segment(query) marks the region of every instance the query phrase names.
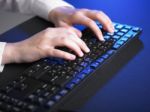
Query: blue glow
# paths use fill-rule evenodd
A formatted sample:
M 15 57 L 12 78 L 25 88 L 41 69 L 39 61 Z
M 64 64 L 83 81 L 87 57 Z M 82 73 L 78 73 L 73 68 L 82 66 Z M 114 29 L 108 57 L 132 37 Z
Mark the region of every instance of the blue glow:
M 104 11 L 107 15 L 109 15 L 113 22 L 115 22 L 127 24 L 140 27 L 143 29 L 143 33 L 140 37 L 144 45 L 144 49 L 137 56 L 133 58 L 131 62 L 116 74 L 116 76 L 111 80 L 102 88 L 98 91 L 94 97 L 89 100 L 89 101 L 81 111 L 82 112 L 136 112 L 150 112 L 150 106 L 149 108 L 150 102 L 150 73 L 149 69 L 150 63 L 150 12 L 149 14 L 150 8 L 150 0 L 66 0 L 74 5 L 79 8 L 84 8 L 95 9 Z

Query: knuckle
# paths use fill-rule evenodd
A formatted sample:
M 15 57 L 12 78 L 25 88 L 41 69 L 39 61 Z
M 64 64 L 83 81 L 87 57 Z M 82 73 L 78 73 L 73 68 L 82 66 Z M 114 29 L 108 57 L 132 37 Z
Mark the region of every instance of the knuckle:
M 74 16 L 81 16 L 82 14 L 82 12 L 80 11 L 76 11 L 74 14 Z
M 63 29 L 63 33 L 66 35 L 70 35 L 72 32 L 72 28 L 70 27 L 64 27 Z
M 96 18 L 100 18 L 101 16 L 102 15 L 98 12 L 95 13 Z
M 96 23 L 92 20 L 88 19 L 87 21 L 89 25 L 94 25 Z
M 83 44 L 83 40 L 81 38 L 77 38 L 76 40 L 81 46 Z
M 51 54 L 49 52 L 51 51 L 49 47 L 45 45 L 39 45 L 38 48 L 40 50 L 38 50 L 41 55 L 41 56 L 46 57 L 44 56 L 49 56 Z
M 43 43 L 40 43 L 38 46 L 39 50 L 44 51 L 42 52 L 47 52 L 49 48 L 49 46 Z
M 68 58 L 68 54 L 66 53 L 62 53 L 61 56 L 66 59 Z
M 55 51 L 56 50 L 52 49 L 48 51 L 47 50 L 47 55 L 54 56 L 55 56 Z
M 80 10 L 86 12 L 89 11 L 88 9 L 84 8 L 83 8 Z
M 80 54 L 81 51 L 82 53 L 81 48 L 82 47 L 77 46 L 76 47 L 74 50 L 76 53 Z
M 82 39 L 81 41 L 82 45 L 85 46 L 86 46 L 86 44 Z
M 60 57 L 62 57 L 66 54 L 64 52 L 60 51 L 59 54 Z
M 50 32 L 51 32 L 51 28 L 46 28 L 43 33 L 43 37 L 44 36 L 48 37 Z
M 96 11 L 95 14 L 97 18 L 98 18 L 102 17 L 103 13 L 102 11 Z
M 68 41 L 67 37 L 63 36 L 64 37 L 60 37 L 62 38 L 59 40 L 65 44 L 67 44 L 67 39 Z
M 67 27 L 64 29 L 68 32 L 66 33 L 71 33 L 72 32 L 72 28 L 71 27 Z
M 102 11 L 97 11 L 97 13 L 101 14 L 100 15 L 105 13 Z

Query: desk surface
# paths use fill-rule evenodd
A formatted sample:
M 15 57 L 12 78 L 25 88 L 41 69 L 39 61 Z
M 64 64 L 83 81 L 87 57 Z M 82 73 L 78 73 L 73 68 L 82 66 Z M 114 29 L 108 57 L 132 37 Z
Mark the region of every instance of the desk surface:
M 143 29 L 143 33 L 141 37 L 140 37 L 144 45 L 144 48 L 139 53 L 114 75 L 111 79 L 107 81 L 108 82 L 96 92 L 93 97 L 91 97 L 81 110 L 81 112 L 114 112 L 150 112 L 150 70 L 149 72 L 150 61 L 149 56 L 150 58 L 150 52 L 149 54 L 150 48 L 149 44 L 150 38 L 149 39 L 150 31 L 149 32 L 150 25 L 150 16 L 149 12 L 150 8 L 149 6 L 150 2 L 147 0 L 143 0 L 139 1 L 135 0 L 117 0 L 113 1 L 105 0 L 86 0 L 86 4 L 84 0 L 66 0 L 71 3 L 77 7 L 81 7 L 95 9 L 103 10 L 105 12 L 111 17 L 114 22 L 124 23 L 142 27 Z M 114 65 L 115 67 L 115 62 Z

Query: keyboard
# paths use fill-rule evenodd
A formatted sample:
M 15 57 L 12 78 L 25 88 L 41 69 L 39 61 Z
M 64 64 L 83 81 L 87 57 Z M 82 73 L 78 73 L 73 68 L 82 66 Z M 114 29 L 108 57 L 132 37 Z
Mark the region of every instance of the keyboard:
M 0 86 L 0 112 L 45 112 L 52 111 L 60 101 L 68 95 L 74 89 L 79 86 L 83 81 L 87 79 L 87 77 L 92 77 L 93 73 L 99 68 L 100 68 L 111 58 L 116 54 L 129 43 L 133 40 L 139 36 L 142 30 L 141 28 L 128 25 L 124 24 L 114 23 L 115 31 L 113 34 L 107 32 L 103 30 L 100 23 L 96 22 L 99 27 L 102 31 L 106 41 L 102 42 L 99 41 L 91 30 L 87 28 L 83 30 L 83 34 L 82 38 L 90 49 L 91 51 L 87 53 L 82 57 L 78 57 L 73 61 L 68 61 L 63 59 L 52 57 L 42 59 L 36 62 L 28 68 L 15 79 L 11 81 L 6 84 Z M 65 48 L 59 48 L 71 52 L 73 52 Z

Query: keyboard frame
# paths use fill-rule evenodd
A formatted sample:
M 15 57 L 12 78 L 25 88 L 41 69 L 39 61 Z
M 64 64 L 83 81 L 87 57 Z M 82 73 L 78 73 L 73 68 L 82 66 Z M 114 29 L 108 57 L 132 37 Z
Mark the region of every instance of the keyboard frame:
M 72 103 L 73 103 L 78 96 L 79 98 L 81 95 L 79 91 L 84 88 L 85 88 L 85 87 L 89 82 L 89 80 L 93 80 L 97 74 L 97 73 L 101 72 L 105 73 L 106 68 L 107 70 L 108 65 L 112 64 L 112 66 L 115 60 L 118 61 L 118 58 L 116 57 L 120 57 L 121 54 L 124 53 L 125 50 L 132 45 L 134 45 L 134 42 L 137 41 L 139 41 L 141 42 L 139 44 L 142 46 L 142 45 L 141 41 L 139 40 L 139 36 L 141 35 L 142 31 L 142 29 L 140 29 L 140 31 L 136 36 L 131 38 L 122 46 L 116 50 L 117 51 L 113 54 L 100 65 L 89 75 L 84 78 L 81 82 L 70 91 L 62 98 L 52 107 L 50 111 L 47 112 L 54 112 L 71 111 L 71 112 L 80 108 L 77 106 L 72 106 L 72 104 L 70 104 L 71 105 L 67 104 L 69 103 L 65 104 L 67 106 L 64 106 L 63 102 L 69 102 L 67 101 L 72 100 Z M 84 105 L 85 101 L 80 101 L 76 103 L 73 104 L 75 104 L 80 105 L 78 104 Z M 86 95 L 87 99 L 90 99 L 88 98 L 92 95 Z M 91 87 L 90 87 L 91 89 L 93 88 Z M 76 98 L 74 98 L 72 97 L 76 97 Z M 73 99 L 69 99 L 71 98 L 73 98 Z

